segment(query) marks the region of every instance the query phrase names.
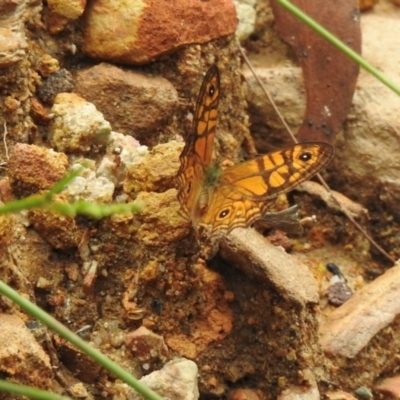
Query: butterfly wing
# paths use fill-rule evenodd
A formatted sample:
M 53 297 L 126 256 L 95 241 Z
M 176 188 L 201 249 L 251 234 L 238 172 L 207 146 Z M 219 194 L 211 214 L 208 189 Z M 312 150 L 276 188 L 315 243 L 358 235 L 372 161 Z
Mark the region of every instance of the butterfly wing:
M 218 68 L 214 65 L 209 68 L 201 86 L 197 101 L 193 123 L 193 127 L 192 131 L 186 138 L 184 148 L 180 156 L 181 165 L 176 178 L 179 191 L 178 198 L 182 206 L 182 210 L 187 216 L 191 215 L 199 200 L 204 179 L 205 172 L 211 163 L 217 118 L 217 108 L 219 100 L 220 86 L 220 81 Z
M 309 179 L 325 166 L 333 156 L 334 152 L 334 148 L 330 145 L 326 143 L 301 143 L 285 149 L 262 156 L 257 157 L 253 159 L 232 167 L 224 171 L 221 181 L 221 184 L 233 187 L 247 198 L 257 201 L 264 201 L 275 198 L 280 194 L 289 191 L 302 182 Z
M 229 233 L 233 229 L 237 227 L 246 227 L 265 216 L 273 201 L 279 194 L 289 191 L 302 182 L 310 178 L 329 162 L 334 153 L 333 147 L 324 143 L 305 143 L 295 145 L 289 148 L 265 155 L 232 167 L 223 172 L 220 182 L 220 186 L 216 187 L 210 196 L 208 207 L 197 219 L 196 224 L 211 227 L 212 231 L 219 230 Z

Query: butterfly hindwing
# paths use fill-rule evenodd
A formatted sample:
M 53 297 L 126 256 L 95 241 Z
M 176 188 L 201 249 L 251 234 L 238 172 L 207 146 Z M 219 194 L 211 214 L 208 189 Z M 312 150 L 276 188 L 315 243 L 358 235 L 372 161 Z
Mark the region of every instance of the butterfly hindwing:
M 301 143 L 288 148 L 255 158 L 232 167 L 224 172 L 221 180 L 221 184 L 235 187 L 235 189 L 240 191 L 244 196 L 255 201 L 264 201 L 275 198 L 280 194 L 289 191 L 302 182 L 310 178 L 329 162 L 333 155 L 333 147 L 325 143 Z
M 228 232 L 237 227 L 247 227 L 257 220 L 264 217 L 278 195 L 289 191 L 302 182 L 310 178 L 329 162 L 333 155 L 333 147 L 325 143 L 303 143 L 241 163 L 224 171 L 220 180 L 220 185 L 215 189 L 210 197 L 207 212 L 203 213 L 200 223 L 206 226 L 212 226 L 212 230 L 222 230 Z

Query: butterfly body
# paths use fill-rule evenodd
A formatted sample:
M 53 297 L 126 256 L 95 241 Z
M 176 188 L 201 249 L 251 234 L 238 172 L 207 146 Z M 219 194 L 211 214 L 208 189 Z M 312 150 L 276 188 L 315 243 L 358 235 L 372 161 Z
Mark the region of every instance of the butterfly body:
M 333 157 L 333 147 L 325 143 L 303 143 L 272 153 L 254 158 L 224 170 L 212 160 L 212 155 L 217 117 L 217 109 L 220 91 L 219 74 L 217 67 L 213 65 L 206 74 L 198 97 L 192 132 L 186 140 L 185 146 L 180 157 L 181 165 L 177 175 L 178 196 L 183 212 L 192 222 L 195 229 L 204 228 L 213 231 L 229 232 L 236 227 L 246 227 L 265 216 L 273 201 L 279 194 L 287 192 L 319 171 Z

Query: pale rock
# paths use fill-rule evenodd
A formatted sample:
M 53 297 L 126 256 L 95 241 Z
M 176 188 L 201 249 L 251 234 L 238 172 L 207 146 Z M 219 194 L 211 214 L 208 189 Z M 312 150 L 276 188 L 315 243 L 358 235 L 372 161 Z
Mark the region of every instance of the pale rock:
M 344 128 L 343 141 L 337 145 L 336 160 L 337 165 L 345 165 L 345 172 L 355 175 L 360 182 L 366 181 L 365 187 L 372 182 L 372 195 L 376 195 L 395 213 L 399 216 L 398 205 L 400 198 L 400 165 L 398 161 L 400 154 L 400 120 L 398 116 L 400 107 L 400 97 L 370 74 L 361 69 L 357 87 L 353 101 L 353 109 Z M 386 3 L 377 5 L 372 12 L 363 14 L 361 18 L 361 25 L 363 36 L 363 57 L 395 83 L 400 75 L 399 35 L 392 34 L 398 30 L 398 22 L 400 18 L 400 10 L 394 6 Z M 379 194 L 375 192 L 377 184 L 381 185 Z M 362 189 L 357 188 L 357 193 Z
M 138 380 L 153 390 L 165 400 L 197 400 L 199 397 L 199 393 L 197 381 L 198 369 L 197 365 L 192 361 L 183 358 L 179 358 L 166 363 L 162 369 L 151 373 Z M 138 400 L 144 398 L 136 393 L 131 395 L 129 400 Z
M 167 358 L 168 354 L 168 349 L 164 341 L 163 337 L 152 332 L 142 325 L 141 327 L 132 332 L 128 333 L 125 338 L 125 343 L 128 349 L 131 351 L 135 358 L 138 358 L 142 363 L 146 362 L 149 363 L 156 361 L 161 360 L 165 362 Z
M 25 325 L 24 321 L 15 315 L 0 314 L 0 337 L 5 340 L 0 340 L 0 373 L 6 375 L 15 382 L 20 382 L 29 385 L 30 383 L 42 388 L 46 388 L 50 381 L 53 374 L 52 367 L 48 356 L 37 342 L 32 334 Z
M 106 153 L 99 163 L 99 164 L 96 170 L 96 175 L 104 177 L 113 182 L 115 186 L 121 186 L 126 176 L 126 172 L 129 165 L 134 164 L 144 157 L 148 154 L 148 150 L 146 146 L 140 146 L 140 143 L 130 135 L 126 135 L 116 132 L 111 132 L 108 144 L 107 143 Z
M 290 385 L 278 396 L 277 400 L 320 400 L 321 397 L 319 391 L 315 377 L 310 370 L 304 370 L 302 372 L 304 379 L 305 384 L 301 386 L 294 385 Z
M 318 288 L 317 282 L 310 271 L 307 266 L 295 259 L 281 248 L 275 247 L 253 229 L 249 229 L 237 228 L 228 235 L 224 237 L 221 241 L 219 254 L 232 265 L 241 270 L 249 276 L 272 283 L 282 295 L 283 297 L 304 307 L 309 303 L 317 303 L 319 299 Z
M 236 30 L 236 34 L 240 41 L 244 41 L 254 32 L 256 19 L 256 12 L 255 7 L 256 1 L 254 0 L 245 1 L 241 0 L 234 0 L 234 2 L 239 21 L 238 26 Z
M 368 345 L 375 335 L 391 324 L 400 313 L 400 288 L 398 284 L 400 280 L 400 262 L 397 262 L 395 266 L 391 268 L 372 282 L 355 293 L 348 301 L 331 313 L 321 325 L 319 330 L 320 338 L 320 343 L 324 351 L 333 355 L 349 358 L 353 358 L 364 348 Z
M 50 130 L 50 134 L 51 140 L 55 148 L 60 151 L 69 152 L 87 153 L 93 150 L 104 147 L 107 143 L 111 132 L 111 127 L 108 121 L 106 121 L 101 113 L 97 110 L 95 106 L 73 93 L 62 93 L 57 96 L 52 110 L 54 117 Z
M 28 46 L 25 31 L 24 21 L 34 13 L 39 11 L 42 6 L 28 0 L 20 0 L 18 1 L 4 1 L 0 3 L 1 26 L 0 29 L 0 68 L 10 67 L 23 60 L 26 56 L 26 50 Z
M 88 168 L 84 168 L 80 175 L 75 178 L 62 192 L 64 196 L 67 196 L 68 200 L 72 202 L 74 201 L 83 200 L 91 202 L 104 203 L 108 203 L 112 202 L 115 187 L 114 183 L 105 177 L 96 175 L 96 172 Z M 73 168 L 82 167 L 80 164 L 73 166 Z
M 257 75 L 267 89 L 271 97 L 280 111 L 284 116 L 287 123 L 293 132 L 297 131 L 302 123 L 305 110 L 305 96 L 301 68 L 294 66 L 287 64 L 270 67 L 266 66 L 254 68 Z M 270 146 L 271 142 L 278 144 L 284 147 L 292 143 L 291 139 L 282 125 L 272 106 L 259 84 L 250 70 L 245 69 L 244 74 L 247 85 L 246 99 L 249 106 L 250 119 L 254 138 L 257 148 L 260 153 L 267 153 L 271 151 Z

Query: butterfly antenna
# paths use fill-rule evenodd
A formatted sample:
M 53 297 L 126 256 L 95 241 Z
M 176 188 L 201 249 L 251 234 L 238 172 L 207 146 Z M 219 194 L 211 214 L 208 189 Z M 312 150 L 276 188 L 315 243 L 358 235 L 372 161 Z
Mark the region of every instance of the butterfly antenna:
M 319 173 L 316 176 L 320 182 L 323 187 L 328 191 L 330 197 L 338 207 L 343 214 L 350 220 L 359 232 L 361 232 L 373 247 L 385 257 L 395 265 L 395 260 L 377 243 L 374 240 L 361 226 L 353 217 L 347 209 L 345 205 L 334 195 L 326 182 Z M 298 143 L 296 138 L 280 112 L 271 96 L 256 73 L 253 67 L 244 50 L 241 46 L 238 38 L 236 38 L 238 48 L 246 64 L 252 73 L 273 108 L 279 119 L 283 125 L 294 142 Z

